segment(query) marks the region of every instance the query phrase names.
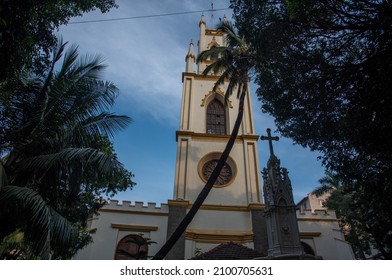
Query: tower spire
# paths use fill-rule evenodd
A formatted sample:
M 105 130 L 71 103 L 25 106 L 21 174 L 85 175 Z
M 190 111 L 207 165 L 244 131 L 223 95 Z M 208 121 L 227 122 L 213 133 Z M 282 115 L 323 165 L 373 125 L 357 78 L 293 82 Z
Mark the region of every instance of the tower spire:
M 185 58 L 186 63 L 186 67 L 185 72 L 192 73 L 194 72 L 194 70 L 195 56 L 193 44 L 192 38 L 189 45 L 189 47 L 188 52 Z

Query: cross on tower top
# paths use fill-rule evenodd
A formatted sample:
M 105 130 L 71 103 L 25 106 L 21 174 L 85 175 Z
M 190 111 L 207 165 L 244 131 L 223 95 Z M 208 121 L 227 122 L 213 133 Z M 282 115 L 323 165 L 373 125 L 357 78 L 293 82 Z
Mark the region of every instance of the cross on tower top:
M 272 141 L 273 140 L 278 141 L 279 139 L 279 137 L 275 136 L 271 136 L 271 129 L 269 128 L 265 131 L 267 131 L 267 136 L 260 136 L 260 139 L 263 140 L 268 140 L 269 144 L 270 154 L 272 156 L 274 156 Z
M 213 27 L 214 25 L 214 11 L 217 11 L 214 9 L 214 5 L 215 4 L 211 3 L 211 10 L 210 8 L 211 14 L 211 21 Z

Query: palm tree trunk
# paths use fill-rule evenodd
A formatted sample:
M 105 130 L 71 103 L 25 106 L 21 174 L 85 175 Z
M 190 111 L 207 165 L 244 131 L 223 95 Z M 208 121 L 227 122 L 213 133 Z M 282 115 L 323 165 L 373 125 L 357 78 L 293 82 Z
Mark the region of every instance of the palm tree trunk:
M 208 180 L 196 199 L 191 208 L 184 218 L 170 237 L 162 247 L 156 254 L 152 259 L 155 260 L 160 260 L 164 259 L 169 252 L 184 232 L 193 219 L 200 207 L 207 197 L 212 188 L 216 181 L 233 147 L 238 134 L 239 128 L 241 124 L 243 116 L 244 102 L 246 91 L 246 84 L 243 86 L 245 90 L 242 90 L 239 101 L 239 107 L 236 121 L 233 128 L 231 135 L 223 153 L 222 154 L 216 166 Z

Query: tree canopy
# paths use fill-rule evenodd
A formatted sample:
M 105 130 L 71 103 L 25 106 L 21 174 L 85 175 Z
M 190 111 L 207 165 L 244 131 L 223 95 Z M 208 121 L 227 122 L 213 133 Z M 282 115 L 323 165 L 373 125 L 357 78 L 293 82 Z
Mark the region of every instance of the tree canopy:
M 23 68 L 32 68 L 42 70 L 48 61 L 48 56 L 51 50 L 56 45 L 56 38 L 54 34 L 60 25 L 67 24 L 71 17 L 80 16 L 84 13 L 98 9 L 104 13 L 117 6 L 114 0 L 63 0 L 59 1 L 43 0 L 1 0 L 0 5 L 0 83 L 6 77 Z
M 113 83 L 101 80 L 100 76 L 105 67 L 100 56 L 88 56 L 80 57 L 76 46 L 71 46 L 65 51 L 67 45 L 60 40 L 53 52 L 53 58 L 47 69 L 43 73 L 19 72 L 18 76 L 0 85 L 0 224 L 0 240 L 18 231 L 23 232 L 26 243 L 30 245 L 34 255 L 44 258 L 48 256 L 66 258 L 71 256 L 88 243 L 89 233 L 84 231 L 87 221 L 104 203 L 100 196 L 112 195 L 133 187 L 132 175 L 118 160 L 111 142 L 111 137 L 126 127 L 131 121 L 130 117 L 117 115 L 109 112 L 118 95 L 118 89 Z M 55 66 L 62 62 L 60 67 Z
M 326 194 L 326 199 L 323 206 L 334 210 L 339 221 L 340 228 L 344 234 L 346 240 L 351 244 L 354 254 L 357 259 L 378 258 L 378 254 L 373 255 L 370 245 L 372 242 L 372 237 L 365 231 L 365 227 L 363 226 L 360 218 L 362 214 L 359 208 L 351 206 L 355 203 L 355 197 L 352 193 L 348 192 L 346 187 L 338 174 L 327 170 L 325 172 L 325 176 L 319 180 L 320 186 L 314 189 L 312 193 L 318 197 Z
M 231 0 L 237 26 L 254 48 L 256 55 L 256 82 L 259 86 L 257 94 L 262 104 L 262 110 L 274 116 L 277 128 L 282 135 L 293 139 L 296 143 L 321 152 L 323 161 L 327 168 L 340 174 L 350 185 L 348 191 L 354 194 L 356 203 L 350 206 L 360 209 L 362 224 L 367 232 L 374 237 L 375 243 L 380 250 L 385 250 L 384 257 L 391 258 L 392 238 L 392 208 L 389 202 L 392 198 L 392 101 L 392 2 L 379 0 L 369 1 L 310 1 L 288 0 L 277 1 L 257 0 Z

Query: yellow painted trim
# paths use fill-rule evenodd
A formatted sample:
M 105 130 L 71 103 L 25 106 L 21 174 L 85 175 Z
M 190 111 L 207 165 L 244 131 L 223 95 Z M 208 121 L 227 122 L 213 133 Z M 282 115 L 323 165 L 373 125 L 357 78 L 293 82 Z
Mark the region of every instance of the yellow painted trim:
M 201 102 L 200 106 L 203 107 L 205 106 L 206 100 L 208 100 L 212 95 L 219 94 L 224 100 L 225 98 L 225 94 L 218 86 L 217 90 L 213 91 L 209 91 L 209 92 L 207 95 L 206 93 L 204 97 L 201 101 Z M 232 101 L 230 100 L 227 101 L 227 106 L 232 109 L 233 108 Z
M 168 216 L 168 213 L 158 212 L 149 212 L 134 210 L 116 209 L 106 209 L 105 208 L 98 210 L 101 212 L 118 213 L 124 213 L 131 214 L 129 213 L 143 215 L 162 216 Z
M 186 191 L 187 185 L 186 186 L 187 180 L 186 182 L 187 177 L 188 159 L 188 153 L 189 139 L 181 139 L 181 143 L 179 143 L 179 147 L 178 156 L 176 163 L 176 172 L 177 176 L 176 181 L 175 192 L 176 198 L 180 198 L 180 187 L 182 183 L 183 189 L 183 194 L 182 194 L 185 199 L 186 195 Z M 185 157 L 184 162 L 184 171 L 181 170 L 182 166 L 181 161 L 182 163 L 182 157 Z M 181 182 L 181 176 L 183 176 L 183 182 Z M 184 144 L 184 149 L 183 147 Z
M 207 204 L 203 204 L 200 208 L 201 210 L 205 210 L 224 211 L 233 211 L 248 212 L 252 209 L 255 209 L 250 206 L 231 205 L 221 205 Z M 191 208 L 193 204 L 188 204 L 187 209 L 189 209 Z M 252 205 L 252 207 L 256 204 L 251 204 Z M 261 206 L 264 207 L 264 206 L 265 205 Z
M 158 226 L 153 226 L 137 225 L 119 224 L 111 224 L 111 227 L 115 229 L 118 229 L 132 231 L 156 231 L 158 230 Z
M 240 211 L 245 212 L 249 211 L 248 207 L 246 206 L 241 206 L 223 205 L 203 205 L 199 208 L 202 210 L 209 210 L 226 211 Z
M 206 138 L 219 140 L 221 139 L 228 140 L 230 137 L 230 135 L 212 134 L 202 133 L 198 133 L 191 131 L 176 131 L 176 141 L 178 141 L 179 136 L 187 137 L 191 137 L 195 139 L 204 139 Z M 258 135 L 238 135 L 236 141 L 244 140 L 253 141 L 258 141 L 259 137 Z
M 178 206 L 187 207 L 189 205 L 189 201 L 187 200 L 168 200 L 168 205 L 171 206 Z
M 256 143 L 258 142 L 247 142 L 246 145 L 246 149 L 247 171 L 247 175 L 249 179 L 249 185 L 250 191 L 251 201 L 254 201 L 261 202 L 261 185 L 259 179 L 257 157 L 257 148 Z M 253 197 L 253 194 L 256 194 L 256 197 Z
M 209 35 L 222 36 L 223 34 L 223 32 L 219 30 L 213 29 L 206 29 L 205 31 L 205 35 Z
M 191 102 L 190 97 L 192 93 L 192 85 L 193 79 L 191 78 L 187 78 L 185 82 L 184 89 L 182 104 L 181 117 L 181 128 L 185 129 L 189 129 L 190 121 L 190 113 L 191 109 L 190 108 L 190 104 Z
M 224 243 L 232 241 L 233 242 L 242 243 L 253 242 L 253 238 L 254 236 L 253 232 L 249 231 L 234 231 L 230 230 L 226 231 L 220 230 L 198 230 L 188 229 L 185 234 L 185 239 L 204 243 Z
M 206 80 L 217 81 L 220 76 L 216 75 L 209 75 L 205 76 L 202 74 L 193 73 L 187 72 L 183 72 L 182 75 L 182 82 L 184 82 L 184 77 L 194 77 L 194 79 L 201 80 Z M 229 79 L 226 79 L 226 81 L 229 81 Z
M 248 209 L 251 210 L 263 210 L 265 209 L 265 205 L 260 203 L 251 203 L 250 205 L 249 203 Z
M 310 239 L 315 237 L 319 237 L 321 234 L 321 232 L 301 232 L 299 233 L 300 237 L 301 238 L 306 239 Z
M 210 49 L 212 45 L 213 46 L 220 46 L 217 42 L 215 37 L 214 35 L 210 42 L 207 46 L 207 49 Z

